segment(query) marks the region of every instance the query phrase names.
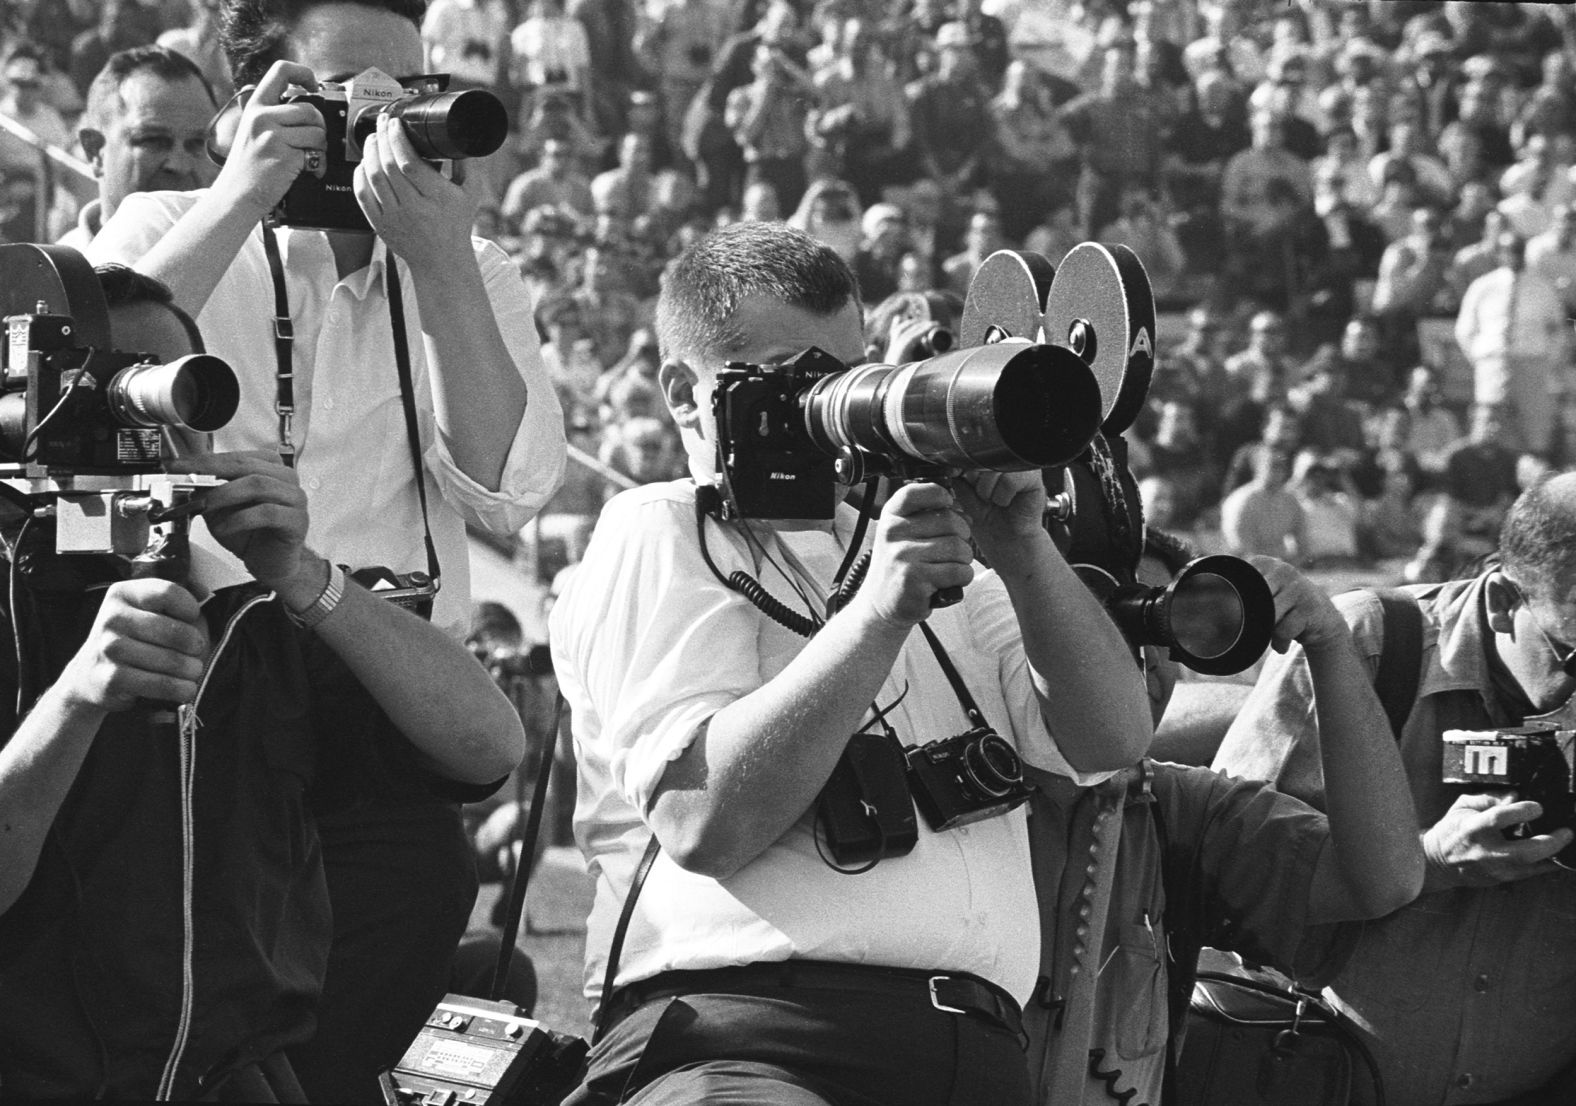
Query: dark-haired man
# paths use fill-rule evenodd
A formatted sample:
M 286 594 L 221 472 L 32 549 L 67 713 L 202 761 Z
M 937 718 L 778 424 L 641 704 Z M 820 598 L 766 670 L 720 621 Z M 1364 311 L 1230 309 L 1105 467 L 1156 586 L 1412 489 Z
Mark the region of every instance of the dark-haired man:
M 369 763 L 335 765 L 326 748 L 356 726 L 390 744 L 432 785 L 460 799 L 484 798 L 519 759 L 524 740 L 511 707 L 461 646 L 427 623 L 370 595 L 306 546 L 307 502 L 292 472 L 268 456 L 197 453 L 173 462 L 172 471 L 220 476 L 225 483 L 200 492 L 206 529 L 254 575 L 247 584 L 207 594 L 195 584 L 125 578 L 125 565 L 105 557 L 54 555 L 52 532 L 31 523 L 6 538 L 13 584 L 3 600 L 21 654 L 0 656 L 0 991 L 0 1084 L 15 1098 L 303 1101 L 282 1051 L 310 1037 L 331 931 L 316 829 L 306 807 L 306 790 L 325 771 L 369 772 Z M 196 349 L 188 319 L 161 288 L 127 269 L 102 275 L 116 347 L 173 359 Z M 180 737 L 154 725 L 147 701 L 180 703 Z
M 962 735 L 970 723 L 939 659 L 944 651 L 984 717 L 1029 763 L 1091 783 L 1138 756 L 1149 735 L 1147 707 L 1131 654 L 1038 524 L 1044 500 L 1038 473 L 964 473 L 953 492 L 933 482 L 900 486 L 881 509 L 862 586 L 808 641 L 770 618 L 725 581 L 740 571 L 796 610 L 819 617 L 856 522 L 848 505 L 828 522 L 721 522 L 705 515 L 702 496 L 716 494 L 719 444 L 711 400 L 725 362 L 778 363 L 814 346 L 850 364 L 864 360 L 860 302 L 852 273 L 834 251 L 779 223 L 726 226 L 694 244 L 670 268 L 659 302 L 660 385 L 686 445 L 693 479 L 640 487 L 613 499 L 550 621 L 555 668 L 572 708 L 581 784 L 575 831 L 598 883 L 587 939 L 587 992 L 595 998 L 635 864 L 653 833 L 662 848 L 639 895 L 608 1004 L 610 1029 L 593 1051 L 589 1079 L 572 1102 L 896 1103 L 1025 1105 L 1031 1100 L 1018 1012 L 1034 981 L 1038 942 L 1022 808 L 936 833 L 921 819 L 915 848 L 848 875 L 822 860 L 816 799 L 856 730 L 877 729 L 872 703 L 906 746 Z M 932 611 L 936 589 L 965 585 L 962 603 Z M 988 553 L 995 572 L 976 574 L 968 538 Z M 937 652 L 914 629 L 923 621 L 938 638 Z
M 328 140 L 322 114 L 290 92 L 348 80 L 373 67 L 396 79 L 422 72 L 421 0 L 226 0 L 220 15 L 223 44 L 238 86 L 253 85 L 213 187 L 194 193 L 142 193 L 124 202 L 93 244 L 99 258 L 129 261 L 172 286 L 177 302 L 197 316 L 213 352 L 231 362 L 241 380 L 241 410 L 217 438 L 221 448 L 273 451 L 292 459 L 312 507 L 314 545 L 352 569 L 379 567 L 404 577 L 441 574 L 442 586 L 430 599 L 433 624 L 462 637 L 470 613 L 466 523 L 511 535 L 548 499 L 562 478 L 564 451 L 561 411 L 540 360 L 531 304 L 515 267 L 497 246 L 470 235 L 478 205 L 474 178 L 449 180 L 417 156 L 403 125 L 383 114 L 355 169 L 353 189 L 371 232 L 258 227 L 300 174 L 322 164 Z M 381 766 L 357 787 L 318 791 L 317 800 L 337 936 L 313 1052 L 292 1055 L 309 1095 L 328 1102 L 376 1097 L 376 1070 L 396 1061 L 447 985 L 447 958 L 463 932 L 477 887 L 458 807 L 438 800 L 373 747 L 364 752 Z M 403 388 L 397 367 L 400 336 L 408 352 L 411 387 Z M 279 279 L 270 265 L 265 232 L 278 244 Z M 404 311 L 391 306 L 397 277 Z M 408 435 L 407 412 L 414 415 L 416 443 Z
M 127 194 L 149 191 L 189 191 L 210 185 L 217 170 L 205 152 L 207 126 L 218 108 L 211 87 L 193 62 L 176 51 L 155 45 L 122 51 L 112 56 L 90 85 L 78 139 L 98 181 L 99 197 L 83 206 L 76 226 L 59 240 L 63 244 L 84 251 Z
M 1566 1103 L 1576 1086 L 1576 876 L 1550 859 L 1573 839 L 1570 829 L 1513 840 L 1506 832 L 1538 816 L 1538 804 L 1508 791 L 1456 797 L 1442 782 L 1442 735 L 1449 729 L 1484 730 L 1547 718 L 1569 728 L 1576 636 L 1576 475 L 1566 472 L 1532 488 L 1515 501 L 1500 533 L 1499 564 L 1470 579 L 1406 588 L 1421 610 L 1424 629 L 1417 696 L 1398 741 L 1428 862 L 1424 893 L 1412 905 L 1365 927 L 1351 960 L 1329 987 L 1329 997 L 1350 1014 L 1380 1066 L 1386 1101 L 1399 1106 L 1443 1106 L 1448 1103 Z M 1321 763 L 1321 730 L 1302 648 L 1271 659 L 1215 759 L 1215 768 L 1273 784 L 1321 808 L 1329 793 Z M 1359 590 L 1337 600 L 1370 673 L 1377 668 L 1388 627 L 1378 596 Z

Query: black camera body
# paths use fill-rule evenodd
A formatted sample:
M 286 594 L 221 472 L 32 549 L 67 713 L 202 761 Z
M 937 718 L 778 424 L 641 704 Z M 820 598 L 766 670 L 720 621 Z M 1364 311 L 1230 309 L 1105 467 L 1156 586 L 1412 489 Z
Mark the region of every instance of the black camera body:
M 726 479 L 723 507 L 724 518 L 831 519 L 836 509 L 836 467 L 834 457 L 817 448 L 804 430 L 802 397 L 815 383 L 846 370 L 842 362 L 814 347 L 779 365 L 729 364 L 719 373 L 712 400 L 718 435 L 719 462 Z
M 1006 813 L 1030 799 L 1032 788 L 1023 781 L 1022 762 L 1012 745 L 989 727 L 977 727 L 964 733 L 906 750 L 908 777 L 915 804 L 932 829 L 939 832 Z
M 1443 736 L 1441 782 L 1462 793 L 1504 789 L 1514 792 L 1518 800 L 1536 801 L 1544 811 L 1539 818 L 1512 831 L 1513 837 L 1545 834 L 1562 827 L 1576 828 L 1576 773 L 1573 769 L 1573 744 L 1576 740 L 1576 731 L 1562 730 L 1550 723 L 1539 724 L 1479 731 L 1447 730 Z M 1554 858 L 1564 866 L 1576 865 L 1576 842 Z
M 283 226 L 367 232 L 371 229 L 354 195 L 353 180 L 365 139 L 375 130 L 379 116 L 385 114 L 401 120 L 416 152 L 446 176 L 452 175 L 453 161 L 490 154 L 500 148 L 508 132 L 508 114 L 499 98 L 482 89 L 447 92 L 448 75 L 425 75 L 397 80 L 371 67 L 344 83 L 324 82 L 314 91 L 300 91 L 284 96 L 281 102 L 312 104 L 322 115 L 327 135 L 326 156 L 322 165 L 300 173 L 276 208 L 272 219 Z

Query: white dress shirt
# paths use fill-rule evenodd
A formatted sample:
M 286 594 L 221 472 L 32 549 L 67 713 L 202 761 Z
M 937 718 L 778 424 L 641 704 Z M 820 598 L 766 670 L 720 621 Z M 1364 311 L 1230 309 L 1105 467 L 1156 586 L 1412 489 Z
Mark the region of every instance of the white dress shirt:
M 587 994 L 599 995 L 611 934 L 650 831 L 643 819 L 667 765 L 687 749 L 703 720 L 775 678 L 802 649 L 806 640 L 769 619 L 707 569 L 696 539 L 694 483 L 686 480 L 634 488 L 608 503 L 585 556 L 550 616 L 555 670 L 572 713 L 580 779 L 574 829 L 597 886 L 587 934 Z M 1028 855 L 1025 808 L 937 834 L 920 819 L 918 844 L 908 856 L 884 859 L 865 875 L 838 874 L 818 856 L 813 810 L 734 876 L 719 880 L 685 871 L 661 853 L 642 890 L 619 964 L 619 986 L 671 969 L 694 969 L 798 958 L 976 973 L 1026 1001 L 1037 977 L 1039 929 Z M 1093 784 L 1112 773 L 1074 774 L 1043 725 L 1013 608 L 997 576 L 983 571 L 965 590 L 963 603 L 934 612 L 929 621 L 985 717 L 1031 764 Z M 832 531 L 755 529 L 773 559 L 758 566 L 737 527 L 706 522 L 707 548 L 724 576 L 741 568 L 802 613 L 795 585 L 819 605 L 851 535 L 854 512 L 844 507 Z M 905 745 L 919 745 L 963 733 L 970 725 L 933 653 L 917 631 L 911 634 L 877 698 Z
M 389 254 L 380 240 L 369 265 L 339 281 L 327 236 L 318 231 L 279 229 L 294 338 L 296 466 L 312 512 L 307 544 L 324 556 L 355 568 L 380 565 L 401 573 L 427 569 L 422 521 L 400 395 L 384 276 Z M 401 280 L 432 532 L 443 576 L 432 619 L 443 628 L 463 631 L 469 620 L 470 592 L 466 522 L 500 535 L 515 532 L 548 500 L 563 480 L 565 449 L 560 405 L 541 364 L 532 306 L 517 271 L 495 243 L 472 239 L 495 319 L 528 392 L 525 414 L 510 447 L 497 492 L 487 489 L 462 472 L 435 431 L 428 350 L 408 269 Z M 277 371 L 273 330 L 274 290 L 260 235 L 252 233 L 197 318 L 209 352 L 228 361 L 240 379 L 240 411 L 214 438 L 218 450 L 278 450 L 279 426 L 275 410 Z M 199 191 L 133 194 L 120 206 L 92 244 L 90 259 L 134 264 L 197 202 Z M 193 576 L 210 587 L 232 582 L 236 563 L 217 548 L 200 525 L 193 528 Z

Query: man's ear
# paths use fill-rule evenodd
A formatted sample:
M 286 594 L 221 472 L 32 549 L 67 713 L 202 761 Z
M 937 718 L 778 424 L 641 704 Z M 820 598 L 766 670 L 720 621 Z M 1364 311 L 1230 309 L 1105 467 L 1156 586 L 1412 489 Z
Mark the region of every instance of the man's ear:
M 101 177 L 103 172 L 102 152 L 106 141 L 105 135 L 97 129 L 88 127 L 81 127 L 78 133 L 79 143 L 87 160 L 91 163 L 95 178 Z
M 1485 602 L 1488 626 L 1493 632 L 1507 634 L 1513 631 L 1515 609 L 1523 600 L 1518 586 L 1500 571 L 1496 570 L 1490 573 L 1485 583 Z
M 700 411 L 695 392 L 699 377 L 695 369 L 683 360 L 669 359 L 661 363 L 658 370 L 657 381 L 670 412 L 678 428 L 700 431 Z

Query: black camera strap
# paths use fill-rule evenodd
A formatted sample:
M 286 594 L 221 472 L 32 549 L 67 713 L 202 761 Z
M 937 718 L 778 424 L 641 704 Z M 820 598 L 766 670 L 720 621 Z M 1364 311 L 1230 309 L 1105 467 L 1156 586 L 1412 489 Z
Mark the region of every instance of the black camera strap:
M 432 534 L 414 395 L 413 377 L 397 260 L 392 253 L 385 252 L 385 279 L 396 364 L 408 444 L 423 522 L 423 535 L 429 578 L 434 581 L 440 580 L 440 566 Z M 294 390 L 293 349 L 294 334 L 289 305 L 284 267 L 274 228 L 266 221 L 258 226 L 270 270 L 274 296 L 273 328 L 276 363 L 276 413 L 279 425 L 278 453 L 286 467 L 295 468 L 297 450 L 293 438 L 293 419 L 296 411 Z
M 938 638 L 926 622 L 920 622 L 919 627 L 949 682 L 972 728 L 989 728 L 989 724 L 967 688 L 965 683 Z

